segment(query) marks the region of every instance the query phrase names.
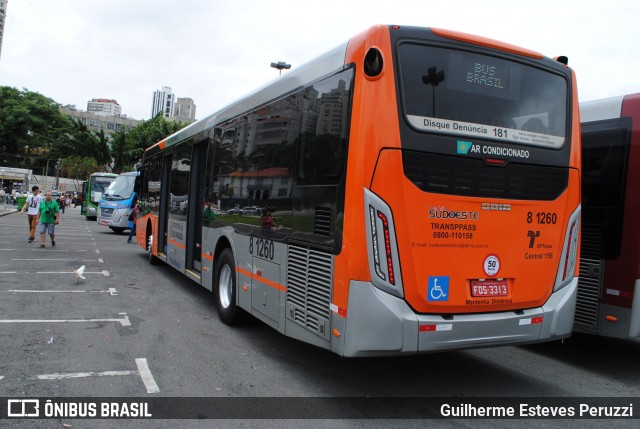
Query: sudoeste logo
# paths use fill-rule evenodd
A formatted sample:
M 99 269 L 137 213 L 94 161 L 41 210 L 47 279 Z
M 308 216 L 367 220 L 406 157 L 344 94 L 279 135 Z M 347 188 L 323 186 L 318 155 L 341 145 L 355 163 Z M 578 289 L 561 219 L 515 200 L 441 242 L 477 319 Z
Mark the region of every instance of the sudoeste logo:
M 429 276 L 428 281 L 427 300 L 431 302 L 444 301 L 448 301 L 449 293 L 449 276 Z
M 472 142 L 464 141 L 457 141 L 457 153 L 466 155 L 469 151 L 472 146 Z

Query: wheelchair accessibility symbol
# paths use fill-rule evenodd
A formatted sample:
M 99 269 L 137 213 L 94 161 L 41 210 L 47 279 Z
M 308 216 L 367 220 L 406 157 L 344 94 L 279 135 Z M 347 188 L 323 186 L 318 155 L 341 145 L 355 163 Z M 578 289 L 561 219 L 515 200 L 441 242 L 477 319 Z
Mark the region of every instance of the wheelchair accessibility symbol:
M 428 281 L 427 300 L 431 302 L 444 301 L 448 301 L 449 293 L 449 276 L 428 276 Z

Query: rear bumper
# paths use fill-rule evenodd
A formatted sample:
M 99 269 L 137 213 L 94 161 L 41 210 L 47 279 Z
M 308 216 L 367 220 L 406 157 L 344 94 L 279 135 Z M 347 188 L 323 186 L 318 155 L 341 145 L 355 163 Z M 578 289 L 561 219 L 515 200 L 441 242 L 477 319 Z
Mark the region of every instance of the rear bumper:
M 334 314 L 334 321 L 344 329 L 341 347 L 331 347 L 337 352 L 345 356 L 364 356 L 395 355 L 409 353 L 421 353 L 471 348 L 533 343 L 565 338 L 571 334 L 576 302 L 578 277 L 574 279 L 571 283 L 551 295 L 548 301 L 541 307 L 523 310 L 518 312 L 511 311 L 481 314 L 466 314 L 454 315 L 447 318 L 437 315 L 424 315 L 414 313 L 404 300 L 381 291 L 368 282 L 350 282 L 349 305 L 346 319 L 338 320 L 339 316 Z

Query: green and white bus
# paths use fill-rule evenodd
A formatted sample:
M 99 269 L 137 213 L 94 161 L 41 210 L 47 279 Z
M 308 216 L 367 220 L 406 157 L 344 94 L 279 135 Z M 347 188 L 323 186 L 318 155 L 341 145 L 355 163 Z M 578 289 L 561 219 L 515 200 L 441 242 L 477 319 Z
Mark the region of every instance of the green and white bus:
M 91 174 L 86 183 L 86 189 L 83 188 L 83 192 L 84 196 L 81 214 L 89 218 L 96 219 L 98 212 L 98 206 L 104 192 L 118 175 L 113 173 L 99 172 Z

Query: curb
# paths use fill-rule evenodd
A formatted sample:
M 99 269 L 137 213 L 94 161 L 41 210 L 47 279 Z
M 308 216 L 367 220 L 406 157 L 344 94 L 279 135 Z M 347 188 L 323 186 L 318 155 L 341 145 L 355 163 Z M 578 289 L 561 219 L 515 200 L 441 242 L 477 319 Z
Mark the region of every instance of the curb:
M 17 210 L 7 210 L 9 211 L 4 211 L 0 212 L 0 217 L 6 216 L 13 213 L 17 213 L 19 211 Z

